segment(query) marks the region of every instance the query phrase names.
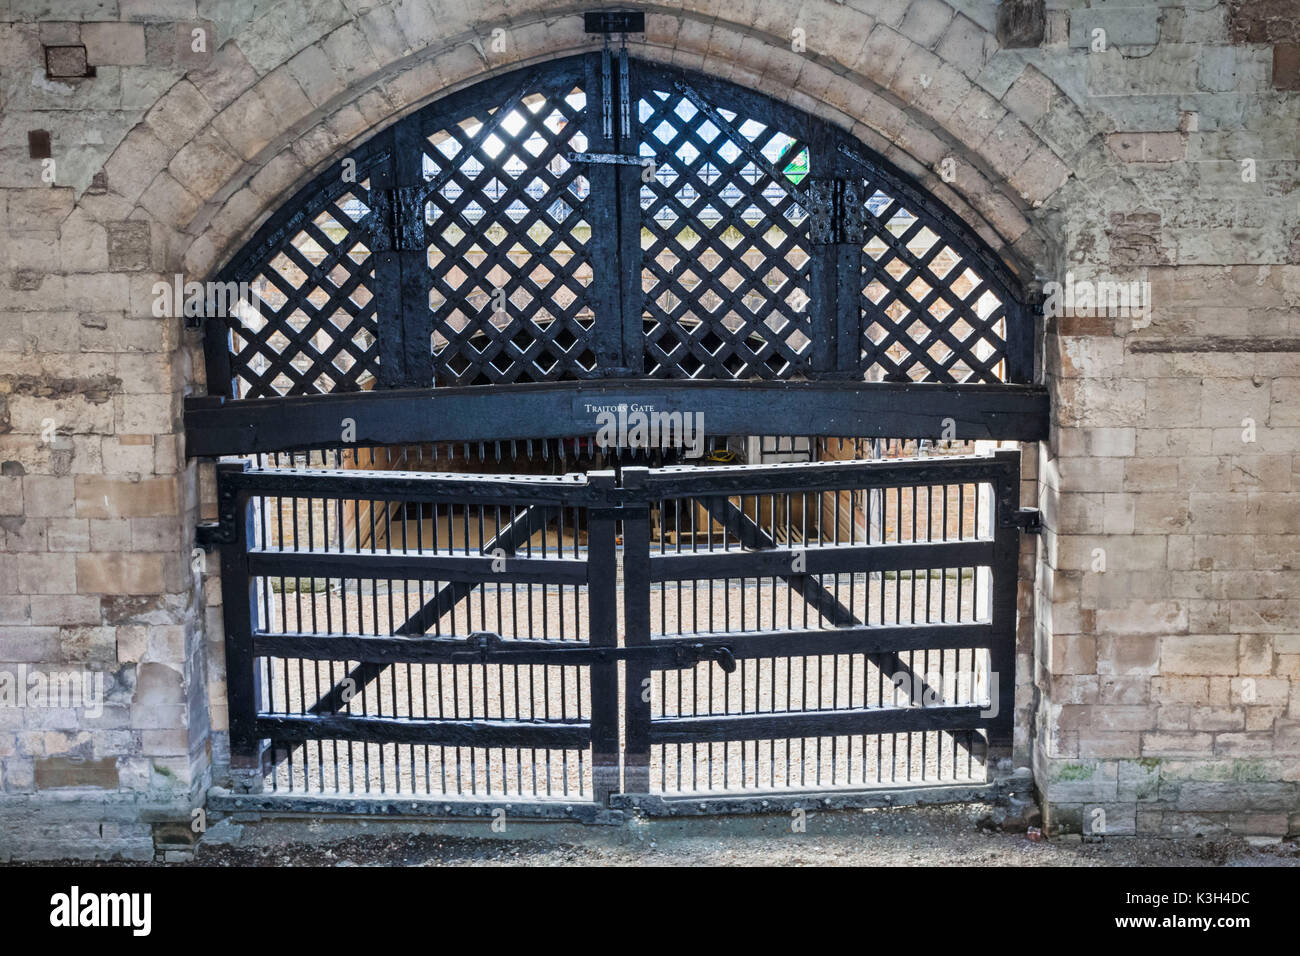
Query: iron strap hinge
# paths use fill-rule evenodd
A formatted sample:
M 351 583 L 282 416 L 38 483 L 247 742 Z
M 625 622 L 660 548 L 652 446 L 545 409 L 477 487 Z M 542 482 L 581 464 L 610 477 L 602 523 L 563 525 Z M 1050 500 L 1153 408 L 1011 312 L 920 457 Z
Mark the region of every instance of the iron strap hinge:
M 197 524 L 195 528 L 195 545 L 206 552 L 210 552 L 221 545 L 233 542 L 233 536 L 224 521 L 220 523 L 213 523 Z
M 627 50 L 625 44 L 619 50 L 620 120 L 620 137 L 622 142 L 630 142 L 631 132 L 631 108 L 629 84 L 629 68 Z
M 1041 512 L 1036 508 L 1020 508 L 1012 514 L 1015 526 L 1025 533 L 1032 534 L 1039 534 L 1042 530 Z
M 467 650 L 451 654 L 452 662 L 473 662 L 487 664 L 535 663 L 538 657 L 542 657 L 559 665 L 604 664 L 622 661 L 647 661 L 662 669 L 690 668 L 699 662 L 713 660 L 726 674 L 736 671 L 736 659 L 731 649 L 725 645 L 687 644 L 655 644 L 615 647 L 576 645 L 519 649 L 505 646 L 501 637 L 493 632 L 474 632 L 466 640 Z
M 846 243 L 861 244 L 865 241 L 865 219 L 863 191 L 860 182 L 854 179 L 836 179 L 821 178 L 810 180 L 807 191 L 810 242 L 819 245 Z
M 626 165 L 639 166 L 654 162 L 648 158 L 644 159 L 639 156 L 614 153 L 598 153 L 570 151 L 565 154 L 565 158 L 571 163 L 603 164 L 608 165 Z

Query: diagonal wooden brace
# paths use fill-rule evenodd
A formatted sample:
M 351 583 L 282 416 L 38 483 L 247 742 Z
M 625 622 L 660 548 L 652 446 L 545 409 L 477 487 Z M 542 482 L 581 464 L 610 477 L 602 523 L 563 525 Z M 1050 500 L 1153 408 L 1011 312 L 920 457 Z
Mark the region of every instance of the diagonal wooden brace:
M 697 499 L 711 516 L 746 547 L 753 549 L 775 549 L 776 543 L 759 525 L 728 498 L 710 497 Z M 823 585 L 809 574 L 790 571 L 779 576 L 804 600 L 836 627 L 860 626 L 864 624 Z M 942 700 L 942 693 L 924 683 L 896 652 L 868 653 L 865 657 L 892 680 L 899 674 L 905 675 L 914 694 L 913 703 L 919 705 L 934 694 L 934 699 Z
M 489 556 L 499 550 L 510 556 L 558 515 L 558 508 L 550 505 L 530 505 L 480 548 L 483 555 Z M 453 582 L 443 586 L 418 610 L 392 633 L 396 636 L 419 636 L 477 589 L 482 582 Z M 343 709 L 349 699 L 379 676 L 390 664 L 369 662 L 359 665 L 320 698 L 309 710 L 312 715 L 331 714 Z

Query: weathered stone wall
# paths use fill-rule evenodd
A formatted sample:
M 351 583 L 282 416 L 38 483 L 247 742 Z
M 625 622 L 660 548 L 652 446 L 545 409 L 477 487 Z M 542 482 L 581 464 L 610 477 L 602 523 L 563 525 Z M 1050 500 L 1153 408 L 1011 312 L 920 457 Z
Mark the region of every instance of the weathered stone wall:
M 1053 825 L 1117 833 L 1294 835 L 1300 826 L 1300 591 L 1297 414 L 1300 194 L 1297 190 L 1297 130 L 1296 67 L 1285 50 L 1298 39 L 1295 3 L 1230 3 L 1050 11 L 1044 70 L 1105 117 L 1099 129 L 1114 160 L 1104 170 L 1075 167 L 1075 178 L 1052 200 L 1061 242 L 1052 276 L 1149 282 L 1150 315 L 1068 314 L 1048 320 L 1045 353 L 1056 427 L 1041 455 L 1040 479 L 1047 529 L 1040 546 L 1037 682 L 1040 689 L 1034 768 Z M 1096 28 L 1108 31 L 1108 51 L 1082 53 Z
M 1149 281 L 1153 311 L 1145 317 L 1058 315 L 1044 329 L 1044 377 L 1053 392 L 1055 430 L 1025 471 L 1045 513 L 1046 533 L 1025 547 L 1038 584 L 1023 600 L 1018 754 L 1031 762 L 1054 825 L 1096 827 L 1102 809 L 1107 833 L 1220 830 L 1281 835 L 1300 826 L 1300 599 L 1294 591 L 1300 518 L 1293 485 L 1299 442 L 1296 304 L 1300 291 L 1296 135 L 1300 120 L 1300 33 L 1293 2 L 1017 3 L 1001 17 L 988 0 L 741 0 L 647 5 L 647 33 L 634 52 L 734 79 L 840 123 L 916 177 L 969 221 L 1029 280 Z M 206 276 L 300 183 L 358 139 L 440 94 L 520 64 L 592 48 L 576 3 L 427 0 L 232 0 L 12 0 L 0 29 L 0 564 L 0 669 L 88 670 L 109 676 L 101 717 L 71 708 L 0 708 L 0 856 L 56 853 L 149 855 L 184 842 L 189 813 L 224 762 L 224 680 L 216 583 L 194 564 L 192 530 L 208 480 L 185 460 L 178 420 L 182 395 L 202 387 L 197 342 L 177 319 L 152 317 L 153 282 Z M 93 78 L 47 77 L 48 48 L 83 46 Z M 55 72 L 78 69 L 79 51 L 52 51 Z M 951 156 L 956 179 L 939 175 Z

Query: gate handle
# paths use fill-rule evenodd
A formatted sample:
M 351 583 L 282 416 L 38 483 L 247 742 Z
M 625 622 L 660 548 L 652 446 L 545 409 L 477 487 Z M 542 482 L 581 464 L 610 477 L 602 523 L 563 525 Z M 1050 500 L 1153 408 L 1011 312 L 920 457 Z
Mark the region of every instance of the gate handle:
M 718 645 L 709 646 L 705 645 L 696 645 L 695 649 L 700 660 L 712 660 L 717 663 L 722 671 L 729 674 L 735 672 L 737 668 L 737 661 L 730 647 Z

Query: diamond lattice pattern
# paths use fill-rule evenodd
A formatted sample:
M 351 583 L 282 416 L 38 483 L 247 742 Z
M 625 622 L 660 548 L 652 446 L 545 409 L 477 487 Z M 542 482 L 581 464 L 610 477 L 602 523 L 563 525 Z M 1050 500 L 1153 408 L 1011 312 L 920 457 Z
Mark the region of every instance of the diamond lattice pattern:
M 336 187 L 331 198 L 323 197 L 301 217 L 301 226 L 267 256 L 251 283 L 251 301 L 240 302 L 229 317 L 231 360 L 238 398 L 258 398 L 358 390 L 373 386 L 379 366 L 372 254 L 368 247 L 369 179 Z
M 870 235 L 863 248 L 862 294 L 863 316 L 861 356 L 863 374 L 869 381 L 998 382 L 1005 379 L 1006 308 L 979 270 L 895 197 L 868 182 L 864 183 L 865 217 Z
M 429 133 L 424 154 L 424 176 L 428 189 L 423 206 L 429 277 L 429 307 L 433 313 L 432 347 L 436 385 L 460 385 L 560 380 L 592 377 L 596 365 L 592 345 L 593 310 L 587 293 L 592 281 L 590 218 L 586 210 L 591 187 L 581 168 L 565 159 L 567 151 L 586 151 L 586 94 L 579 86 L 532 92 Z
M 806 371 L 810 358 L 808 217 L 791 188 L 808 174 L 808 146 L 773 126 L 719 107 L 716 111 L 727 127 L 723 130 L 680 93 L 652 91 L 639 100 L 640 156 L 654 161 L 654 177 L 640 189 L 645 370 L 649 376 L 677 378 L 787 378 Z M 751 150 L 758 149 L 768 162 L 758 163 Z

